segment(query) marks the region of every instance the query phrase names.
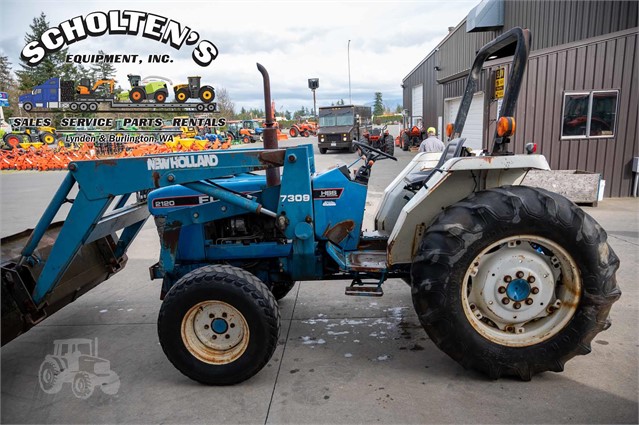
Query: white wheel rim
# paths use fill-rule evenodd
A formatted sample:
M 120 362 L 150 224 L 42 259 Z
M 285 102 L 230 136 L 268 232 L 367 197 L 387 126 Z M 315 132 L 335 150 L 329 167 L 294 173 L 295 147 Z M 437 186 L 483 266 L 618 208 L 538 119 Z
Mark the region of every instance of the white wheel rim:
M 239 358 L 245 351 L 248 345 L 250 335 L 248 325 L 243 315 L 231 305 L 221 301 L 203 301 L 192 307 L 185 315 L 182 321 L 181 332 L 182 339 L 188 351 L 194 356 L 205 363 L 221 365 L 231 363 Z
M 484 249 L 472 262 L 464 277 L 462 288 L 462 303 L 465 315 L 473 327 L 483 336 L 493 342 L 506 346 L 519 347 L 534 345 L 552 337 L 562 330 L 575 314 L 581 296 L 582 286 L 580 274 L 573 258 L 562 248 L 551 240 L 531 235 L 522 235 L 502 239 Z

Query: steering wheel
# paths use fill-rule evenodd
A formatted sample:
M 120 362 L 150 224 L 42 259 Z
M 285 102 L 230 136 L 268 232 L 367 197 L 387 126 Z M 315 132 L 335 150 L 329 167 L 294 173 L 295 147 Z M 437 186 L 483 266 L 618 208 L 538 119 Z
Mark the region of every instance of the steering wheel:
M 351 142 L 357 146 L 359 146 L 363 150 L 376 153 L 387 158 L 397 161 L 397 158 L 387 153 L 377 149 L 365 144 L 355 141 Z

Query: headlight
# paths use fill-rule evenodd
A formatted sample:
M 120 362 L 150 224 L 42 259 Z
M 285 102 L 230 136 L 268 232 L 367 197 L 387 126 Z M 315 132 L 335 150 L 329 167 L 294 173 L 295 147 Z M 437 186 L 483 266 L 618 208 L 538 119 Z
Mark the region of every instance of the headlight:
M 347 141 L 347 135 L 345 134 L 342 135 L 342 140 L 345 141 Z
M 323 135 L 321 136 L 320 137 L 320 141 L 322 141 L 323 142 L 325 138 Z

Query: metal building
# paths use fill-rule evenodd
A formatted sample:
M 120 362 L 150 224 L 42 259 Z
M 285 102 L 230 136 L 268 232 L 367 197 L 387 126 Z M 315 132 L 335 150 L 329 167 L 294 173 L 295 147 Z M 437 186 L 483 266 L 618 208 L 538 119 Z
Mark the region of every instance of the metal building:
M 525 142 L 537 143 L 539 153 L 545 155 L 553 169 L 580 170 L 598 172 L 606 182 L 604 196 L 615 197 L 632 195 L 633 158 L 639 156 L 638 137 L 638 97 L 639 93 L 637 67 L 638 1 L 482 0 L 403 80 L 403 105 L 415 122 L 422 117 L 424 126 L 436 126 L 441 135 L 447 123 L 453 122 L 464 90 L 467 75 L 477 50 L 508 29 L 518 26 L 530 29 L 532 35 L 531 52 L 516 111 L 517 130 L 511 149 L 522 153 Z M 487 61 L 462 136 L 467 138 L 467 145 L 476 149 L 488 149 L 487 142 L 494 135 L 500 91 L 501 73 L 508 75 L 509 58 Z

